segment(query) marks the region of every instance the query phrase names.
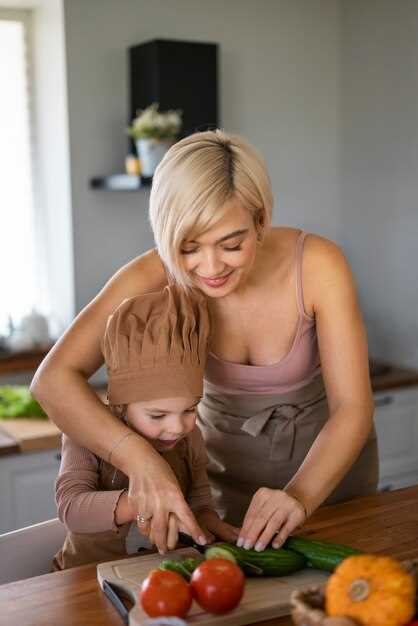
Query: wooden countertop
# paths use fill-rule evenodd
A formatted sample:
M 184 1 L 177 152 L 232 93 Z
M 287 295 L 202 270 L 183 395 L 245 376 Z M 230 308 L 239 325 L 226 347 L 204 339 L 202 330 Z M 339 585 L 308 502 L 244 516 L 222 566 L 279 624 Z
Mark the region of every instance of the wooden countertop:
M 418 370 L 388 365 L 388 370 L 382 374 L 371 376 L 371 380 L 373 392 L 377 392 L 397 389 L 410 386 L 418 385 Z
M 52 422 L 41 420 L 33 420 L 17 419 L 0 421 L 0 456 L 22 452 L 51 449 L 59 446 L 60 431 Z M 371 376 L 373 392 L 378 392 L 418 385 L 418 370 L 403 368 L 387 364 L 387 369 L 381 373 Z M 95 390 L 104 402 L 105 399 L 105 388 Z M 374 362 L 374 365 L 382 369 L 386 364 L 381 362 Z
M 418 486 L 356 499 L 346 503 L 322 508 L 315 513 L 305 527 L 304 533 L 312 538 L 344 543 L 368 551 L 394 556 L 402 560 L 418 557 Z M 0 625 L 21 624 L 28 626 L 77 626 L 81 624 L 91 626 L 121 626 L 122 619 L 101 591 L 96 581 L 96 566 L 84 566 L 66 571 L 41 576 L 0 586 Z M 291 626 L 292 622 L 290 616 L 262 622 L 258 626 Z
M 18 443 L 15 438 L 9 435 L 8 433 L 1 429 L 1 424 L 0 426 L 0 457 L 6 455 L 15 454 L 20 452 L 20 447 Z
M 60 440 L 61 432 L 55 424 L 49 420 L 44 419 L 22 418 L 13 419 L 0 420 L 0 457 L 12 454 L 38 451 L 47 450 L 60 447 Z M 106 392 L 103 388 L 94 389 L 101 400 L 105 403 Z

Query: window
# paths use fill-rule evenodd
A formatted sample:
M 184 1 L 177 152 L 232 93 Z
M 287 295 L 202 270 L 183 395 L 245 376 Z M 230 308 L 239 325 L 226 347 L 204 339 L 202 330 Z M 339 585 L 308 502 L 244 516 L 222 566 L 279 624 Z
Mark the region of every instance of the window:
M 29 1 L 31 10 L 9 10 L 0 8 L 0 286 L 0 337 L 4 330 L 4 322 L 10 314 L 17 325 L 22 317 L 34 307 L 48 316 L 53 337 L 57 337 L 73 318 L 75 310 L 75 287 L 74 283 L 68 115 L 63 3 L 46 0 Z
M 48 300 L 41 242 L 42 236 L 36 204 L 35 176 L 36 154 L 34 135 L 34 120 L 30 44 L 31 36 L 29 11 L 0 11 L 0 212 L 1 216 L 0 261 L 0 282 L 1 288 L 0 323 L 4 323 L 9 315 L 15 323 L 33 307 L 43 310 L 48 310 Z

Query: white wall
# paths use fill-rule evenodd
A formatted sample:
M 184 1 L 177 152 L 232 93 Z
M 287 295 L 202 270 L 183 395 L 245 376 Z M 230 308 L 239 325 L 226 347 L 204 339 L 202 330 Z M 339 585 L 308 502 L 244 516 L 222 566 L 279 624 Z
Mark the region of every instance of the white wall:
M 350 257 L 359 285 L 363 308 L 366 315 L 371 351 L 374 355 L 411 366 L 418 367 L 418 282 L 417 278 L 418 256 L 418 3 L 414 0 L 395 2 L 391 0 L 344 0 L 342 7 L 342 144 L 342 188 L 341 238 Z
M 75 256 L 75 284 L 77 309 L 84 306 L 118 267 L 153 244 L 147 221 L 148 194 L 144 192 L 124 193 L 91 191 L 88 187 L 88 179 L 93 176 L 122 170 L 127 145 L 124 133 L 128 111 L 127 47 L 157 37 L 219 42 L 220 46 L 220 103 L 222 124 L 226 129 L 246 135 L 265 155 L 270 169 L 276 198 L 275 222 L 301 226 L 324 234 L 334 239 L 338 238 L 340 209 L 339 171 L 340 3 L 336 0 L 260 0 L 213 0 L 209 2 L 152 0 L 65 0 L 65 32 L 66 36 Z

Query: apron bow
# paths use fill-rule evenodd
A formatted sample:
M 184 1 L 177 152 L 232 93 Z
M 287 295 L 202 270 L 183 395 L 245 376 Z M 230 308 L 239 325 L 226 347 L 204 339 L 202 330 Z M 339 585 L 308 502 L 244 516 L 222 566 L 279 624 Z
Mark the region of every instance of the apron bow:
M 241 428 L 241 430 L 254 437 L 259 436 L 271 419 L 276 418 L 277 424 L 272 437 L 270 449 L 270 460 L 289 460 L 292 455 L 296 433 L 295 418 L 304 410 L 299 407 L 291 404 L 285 404 L 266 409 L 247 419 Z

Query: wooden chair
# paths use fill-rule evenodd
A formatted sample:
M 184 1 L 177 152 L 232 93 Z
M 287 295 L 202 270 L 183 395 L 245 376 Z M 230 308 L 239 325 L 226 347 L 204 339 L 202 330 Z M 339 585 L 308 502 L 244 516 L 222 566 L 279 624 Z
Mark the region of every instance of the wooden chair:
M 0 535 L 0 584 L 3 584 L 51 572 L 53 557 L 62 545 L 66 535 L 66 528 L 59 520 L 56 518 Z

